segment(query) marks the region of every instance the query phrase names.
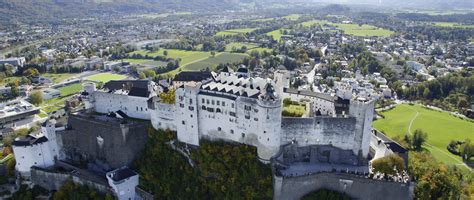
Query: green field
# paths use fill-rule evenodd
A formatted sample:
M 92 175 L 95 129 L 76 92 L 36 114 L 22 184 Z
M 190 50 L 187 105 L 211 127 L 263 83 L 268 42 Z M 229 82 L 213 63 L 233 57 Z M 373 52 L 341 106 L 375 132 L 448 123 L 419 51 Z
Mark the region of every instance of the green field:
M 226 45 L 226 52 L 232 52 L 233 47 L 234 48 L 238 50 L 245 46 L 247 47 L 247 52 L 245 52 L 249 54 L 253 51 L 257 51 L 261 53 L 265 51 L 269 52 L 273 51 L 271 50 L 273 49 L 265 48 L 258 47 L 258 44 L 250 43 L 244 43 L 234 42 L 232 43 L 228 43 L 230 44 Z
M 226 45 L 226 50 L 224 51 L 229 52 L 231 52 L 233 49 L 234 48 L 238 50 L 242 48 L 244 46 L 248 48 L 246 49 L 253 49 L 258 47 L 258 44 L 250 43 L 243 43 L 237 42 L 234 42 L 230 43 Z
M 225 52 L 216 53 L 216 57 L 212 57 L 211 52 L 197 51 L 190 51 L 170 49 L 166 49 L 168 53 L 168 57 L 175 59 L 181 59 L 180 65 L 181 67 L 161 75 L 168 76 L 173 76 L 181 70 L 188 71 L 197 71 L 208 68 L 213 68 L 221 63 L 232 63 L 240 61 L 248 55 L 246 54 L 233 53 Z M 133 52 L 129 54 L 137 54 L 153 56 L 162 55 L 165 50 L 164 48 L 156 52 L 148 52 L 144 50 Z M 231 49 L 233 46 L 238 47 L 248 43 L 232 43 L 228 45 Z
M 368 36 L 369 37 L 374 36 L 381 37 L 379 36 L 387 37 L 395 33 L 392 31 L 380 28 L 370 25 L 365 24 L 360 26 L 361 25 L 355 24 L 346 24 L 332 23 L 328 21 L 324 20 L 313 20 L 305 22 L 299 24 L 303 26 L 304 27 L 309 27 L 319 25 L 323 25 L 325 24 L 333 26 L 342 31 L 346 34 L 351 35 L 364 37 Z
M 123 59 L 124 62 L 129 62 L 133 64 L 136 64 L 141 66 L 150 67 L 159 67 L 166 66 L 167 64 L 167 62 L 159 61 L 148 59 Z
M 373 126 L 378 130 L 386 133 L 390 137 L 394 137 L 398 135 L 402 137 L 410 131 L 411 134 L 417 129 L 421 129 L 428 134 L 428 140 L 424 148 L 431 152 L 434 156 L 438 160 L 448 164 L 462 164 L 462 159 L 458 156 L 451 154 L 447 149 L 448 143 L 452 140 L 463 140 L 467 139 L 474 140 L 474 123 L 472 122 L 455 117 L 445 112 L 430 110 L 418 105 L 414 105 L 402 104 L 391 110 L 382 113 L 385 117 L 385 119 L 380 119 L 374 122 Z
M 463 29 L 474 28 L 474 25 L 462 25 L 457 23 L 445 22 L 436 22 L 435 21 L 434 26 L 438 27 L 442 27 L 457 28 Z
M 69 79 L 78 74 L 70 73 L 66 73 L 54 74 L 50 73 L 47 73 L 40 75 L 43 76 L 52 80 L 54 84 L 55 83 L 59 83 L 67 79 Z
M 164 51 L 167 51 L 168 53 L 167 57 L 175 59 L 181 59 L 180 63 L 182 66 L 195 61 L 197 60 L 204 59 L 212 55 L 211 54 L 210 52 L 198 51 L 188 51 L 184 50 L 168 49 L 160 49 L 159 51 L 153 52 L 149 52 L 145 50 L 135 51 L 128 54 L 130 55 L 135 54 L 139 54 L 144 55 L 142 56 L 148 55 L 152 57 L 158 56 L 164 56 Z
M 61 96 L 67 96 L 81 92 L 83 88 L 81 83 L 75 83 L 77 84 L 73 84 L 63 87 L 59 88 L 59 90 L 61 94 Z
M 93 75 L 86 78 L 86 80 L 88 80 L 96 82 L 100 82 L 104 83 L 108 82 L 112 80 L 121 80 L 126 78 L 128 76 L 123 75 L 108 73 L 101 73 L 99 74 Z
M 183 67 L 184 72 L 185 71 L 199 71 L 208 67 L 211 69 L 215 68 L 218 64 L 233 63 L 242 61 L 245 57 L 249 57 L 248 56 L 247 54 L 231 53 L 223 52 L 222 53 L 218 53 L 215 57 L 210 57 L 206 59 L 191 63 Z
M 303 22 L 299 24 L 302 25 L 304 27 L 308 27 L 320 25 L 328 24 L 331 22 L 324 20 L 310 20 L 312 21 Z
M 298 20 L 301 16 L 301 14 L 293 14 L 285 16 L 282 18 L 293 21 Z
M 278 29 L 267 33 L 266 35 L 273 37 L 274 40 L 279 41 L 280 41 L 282 36 L 284 36 L 284 34 L 282 33 L 284 30 L 288 30 L 289 32 L 289 29 Z
M 221 31 L 217 33 L 216 32 L 216 36 L 229 36 L 233 35 L 244 34 L 252 32 L 256 30 L 255 28 L 244 28 L 242 29 L 231 29 L 223 31 Z
M 370 37 L 375 36 L 379 37 L 384 36 L 382 37 L 387 37 L 395 33 L 391 31 L 384 29 L 369 25 L 365 24 L 361 26 L 357 24 L 331 24 L 341 30 L 346 34 L 351 35 L 365 37 Z

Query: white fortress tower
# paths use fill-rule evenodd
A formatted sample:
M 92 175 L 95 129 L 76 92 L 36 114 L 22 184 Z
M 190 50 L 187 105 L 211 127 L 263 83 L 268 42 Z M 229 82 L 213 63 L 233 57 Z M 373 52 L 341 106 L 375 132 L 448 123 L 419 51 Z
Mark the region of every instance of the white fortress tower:
M 135 172 L 126 167 L 124 167 L 107 173 L 106 175 L 109 185 L 113 190 L 118 199 L 119 200 L 132 200 L 136 199 L 137 195 L 136 194 L 136 187 L 138 186 L 139 182 L 139 175 Z
M 45 168 L 49 167 L 54 165 L 55 160 L 59 159 L 59 151 L 55 133 L 55 127 L 54 123 L 50 122 L 45 122 L 41 128 L 41 132 L 37 134 L 31 134 L 27 136 L 15 139 L 12 144 L 16 162 L 15 168 L 19 172 L 21 176 L 28 178 L 31 174 L 29 169 L 34 166 Z
M 96 84 L 92 82 L 88 82 L 83 84 L 84 92 L 85 92 L 83 96 L 81 97 L 84 99 L 85 109 L 87 110 L 91 110 L 94 108 L 94 104 L 95 102 L 94 98 L 92 94 L 96 91 Z
M 349 115 L 356 119 L 355 134 L 355 139 L 354 144 L 353 151 L 361 153 L 365 159 L 369 153 L 372 125 L 374 114 L 374 110 L 375 100 L 371 99 L 363 98 L 359 98 L 355 98 L 350 101 Z

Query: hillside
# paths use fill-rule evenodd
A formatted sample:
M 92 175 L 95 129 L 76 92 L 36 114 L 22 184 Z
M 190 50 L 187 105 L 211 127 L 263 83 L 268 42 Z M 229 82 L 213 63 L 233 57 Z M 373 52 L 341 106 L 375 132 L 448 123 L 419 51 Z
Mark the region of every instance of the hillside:
M 189 157 L 192 159 L 193 167 L 184 156 L 171 148 L 169 140 L 175 140 L 175 133 L 161 130 L 157 131 L 150 127 L 149 132 L 149 138 L 144 151 L 134 163 L 133 167 L 140 175 L 140 187 L 153 194 L 156 199 L 195 199 L 200 196 L 203 199 L 271 199 L 273 195 L 272 178 L 272 174 L 270 166 L 262 163 L 257 159 L 256 147 L 218 142 L 201 141 L 199 148 L 190 150 Z M 181 146 L 184 144 L 172 143 L 177 146 Z
M 56 22 L 68 18 L 76 18 L 105 15 L 139 13 L 178 10 L 183 11 L 190 10 L 194 11 L 231 9 L 236 8 L 240 1 L 232 0 L 169 0 L 81 0 L 0 0 L 0 24 L 7 25 L 15 24 L 19 22 L 26 23 Z

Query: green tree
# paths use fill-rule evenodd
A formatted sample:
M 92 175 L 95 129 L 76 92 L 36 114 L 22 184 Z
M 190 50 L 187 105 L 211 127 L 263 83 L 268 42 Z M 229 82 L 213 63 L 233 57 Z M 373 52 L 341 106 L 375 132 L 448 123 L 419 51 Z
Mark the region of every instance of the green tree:
M 156 72 L 150 69 L 147 69 L 142 72 L 147 76 L 145 77 L 151 78 L 155 78 L 156 74 Z
M 423 96 L 425 99 L 429 99 L 430 97 L 430 92 L 429 88 L 425 88 L 423 92 Z
M 373 161 L 372 162 L 372 166 L 374 169 L 374 171 L 383 173 L 387 174 L 391 174 L 393 175 L 404 170 L 405 170 L 405 164 L 404 160 L 400 156 L 393 154 L 392 155 L 386 156 Z
M 462 173 L 459 169 L 445 166 L 447 165 L 438 163 L 435 158 L 434 159 L 430 153 L 423 153 L 411 152 L 410 157 L 409 172 L 412 176 L 413 180 L 417 182 L 415 189 L 415 199 L 460 199 L 463 182 L 467 183 L 462 178 Z
M 34 68 L 29 68 L 23 72 L 23 76 L 27 76 L 25 77 L 30 78 L 34 76 L 38 76 L 40 74 L 38 70 Z
M 176 90 L 172 89 L 167 92 L 163 92 L 159 94 L 162 103 L 171 104 L 175 104 L 175 91 Z
M 420 129 L 416 129 L 418 130 L 415 130 L 414 135 L 413 133 L 412 144 L 413 148 L 417 151 L 420 151 L 422 149 L 422 145 L 426 142 L 427 138 L 427 134 Z
M 463 160 L 468 160 L 472 157 L 474 156 L 474 143 L 472 143 L 469 139 L 465 139 L 467 140 L 460 146 L 460 153 Z
M 146 76 L 144 72 L 140 72 L 139 75 L 139 79 L 146 79 Z
M 36 92 L 31 93 L 29 97 L 30 98 L 30 102 L 35 105 L 40 105 L 43 101 L 43 92 L 39 91 L 34 91 Z

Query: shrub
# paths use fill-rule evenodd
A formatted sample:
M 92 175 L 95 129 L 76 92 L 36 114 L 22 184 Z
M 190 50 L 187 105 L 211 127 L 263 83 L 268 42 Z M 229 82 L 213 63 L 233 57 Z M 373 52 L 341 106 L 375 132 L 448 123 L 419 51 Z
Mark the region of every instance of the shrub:
M 372 162 L 372 168 L 373 166 L 375 172 L 379 172 L 387 174 L 391 174 L 393 175 L 404 170 L 405 170 L 405 164 L 404 160 L 400 156 L 393 154 L 388 156 L 377 159 Z

